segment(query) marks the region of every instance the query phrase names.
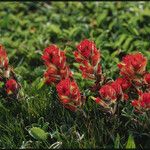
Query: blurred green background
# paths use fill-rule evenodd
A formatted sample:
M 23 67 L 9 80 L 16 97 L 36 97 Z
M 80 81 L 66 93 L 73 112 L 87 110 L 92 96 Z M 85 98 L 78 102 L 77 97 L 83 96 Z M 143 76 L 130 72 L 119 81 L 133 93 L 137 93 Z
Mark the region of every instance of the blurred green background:
M 102 57 L 101 64 L 106 75 L 115 78 L 118 76 L 118 71 L 117 64 L 125 54 L 137 51 L 141 52 L 147 57 L 149 63 L 150 58 L 150 2 L 121 2 L 116 2 L 0 2 L 0 42 L 6 49 L 9 57 L 10 63 L 13 67 L 19 79 L 28 98 L 21 106 L 15 106 L 8 108 L 2 102 L 0 106 L 1 112 L 0 123 L 1 121 L 0 130 L 1 135 L 0 140 L 0 146 L 3 148 L 17 148 L 21 146 L 22 142 L 30 139 L 30 137 L 24 128 L 32 123 L 42 116 L 51 123 L 51 128 L 55 130 L 64 124 L 74 124 L 74 116 L 60 106 L 58 106 L 60 112 L 51 107 L 53 102 L 57 98 L 54 93 L 50 92 L 51 88 L 45 87 L 39 90 L 39 83 L 43 75 L 45 68 L 41 59 L 42 50 L 52 43 L 57 44 L 61 49 L 66 51 L 67 60 L 72 70 L 77 72 L 77 68 L 72 64 L 75 62 L 73 53 L 76 49 L 76 45 L 82 40 L 86 38 L 93 40 L 101 51 Z M 85 136 L 86 138 L 81 142 L 74 144 L 74 138 L 63 136 L 56 139 L 63 141 L 68 141 L 63 145 L 66 147 L 73 148 L 71 147 L 82 148 L 113 147 L 113 142 L 117 133 L 121 134 L 121 128 L 119 124 L 114 125 L 109 132 L 108 128 L 104 129 L 105 124 L 102 124 L 102 119 L 96 122 L 96 118 L 94 121 L 97 129 L 89 130 Z M 128 134 L 124 136 L 123 131 L 131 128 L 127 125 L 122 132 L 122 136 L 121 140 L 125 143 L 127 139 Z M 79 128 L 83 134 L 87 131 L 85 127 L 87 123 L 85 123 L 84 129 Z M 146 67 L 150 71 L 150 62 Z M 37 149 L 40 144 L 33 144 Z M 20 116 L 16 119 L 16 114 Z M 17 114 L 20 110 L 21 114 Z M 91 128 L 90 125 L 86 128 Z M 9 111 L 11 108 L 12 112 Z

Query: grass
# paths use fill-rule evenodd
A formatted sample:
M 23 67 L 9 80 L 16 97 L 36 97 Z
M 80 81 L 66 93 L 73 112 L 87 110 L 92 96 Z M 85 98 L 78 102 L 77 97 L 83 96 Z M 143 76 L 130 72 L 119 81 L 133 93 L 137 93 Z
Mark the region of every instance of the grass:
M 13 67 L 22 86 L 23 95 L 19 102 L 15 101 L 11 104 L 7 104 L 2 98 L 0 104 L 0 148 L 53 148 L 57 147 L 64 148 L 125 148 L 129 137 L 132 143 L 132 135 L 137 148 L 144 148 L 149 147 L 150 136 L 150 124 L 149 119 L 145 116 L 133 114 L 133 108 L 128 103 L 121 106 L 125 106 L 123 110 L 118 116 L 114 115 L 113 117 L 106 114 L 102 114 L 100 108 L 94 102 L 87 100 L 86 105 L 83 109 L 86 116 L 81 112 L 74 113 L 63 108 L 59 103 L 54 87 L 41 86 L 43 74 L 45 68 L 41 59 L 41 55 L 44 48 L 53 43 L 57 44 L 60 48 L 66 51 L 67 60 L 74 72 L 78 71 L 74 64 L 75 60 L 72 52 L 76 49 L 75 47 L 79 42 L 85 38 L 95 41 L 97 47 L 101 49 L 102 57 L 101 63 L 106 75 L 115 79 L 118 75 L 118 71 L 117 64 L 125 54 L 134 52 L 138 50 L 144 54 L 150 61 L 150 3 L 146 2 L 58 2 L 0 2 L 0 42 L 7 50 L 10 63 Z M 29 134 L 29 128 L 35 125 L 41 127 L 42 118 L 44 119 L 42 125 L 50 123 L 44 131 L 54 135 L 53 139 L 49 137 L 46 141 L 37 140 Z M 81 89 L 85 89 L 87 82 L 76 75 L 74 75 Z M 147 67 L 147 70 L 150 71 L 150 62 Z M 145 126 L 147 123 L 149 126 Z

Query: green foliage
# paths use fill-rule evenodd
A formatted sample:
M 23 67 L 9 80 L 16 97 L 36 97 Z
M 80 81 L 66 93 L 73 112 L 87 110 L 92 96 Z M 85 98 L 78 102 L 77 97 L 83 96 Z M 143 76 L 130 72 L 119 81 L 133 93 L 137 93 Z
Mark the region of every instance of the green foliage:
M 120 141 L 120 137 L 118 133 L 117 136 L 115 140 L 114 147 L 115 149 L 119 149 Z
M 126 145 L 126 149 L 135 149 L 136 148 L 133 136 L 131 135 L 129 135 L 128 140 Z
M 36 127 L 32 127 L 29 131 L 29 134 L 33 137 L 38 140 L 46 140 L 48 136 L 48 135 L 45 131 L 40 128 Z
M 150 122 L 147 114 L 139 115 L 133 114 L 133 109 L 129 103 L 123 104 L 125 108 L 119 112 L 119 117 L 114 116 L 112 117 L 106 114 L 102 114 L 100 108 L 90 99 L 86 100 L 86 105 L 83 112 L 77 114 L 67 110 L 60 104 L 54 86 L 49 87 L 43 84 L 43 73 L 45 68 L 41 59 L 42 50 L 52 43 L 57 44 L 60 48 L 66 52 L 67 61 L 73 72 L 80 89 L 84 91 L 85 87 L 92 84 L 91 82 L 81 78 L 81 72 L 77 70 L 78 65 L 75 61 L 73 53 L 76 49 L 76 45 L 85 38 L 95 41 L 96 45 L 101 51 L 101 61 L 102 67 L 106 75 L 115 79 L 118 75 L 118 71 L 117 64 L 124 55 L 138 51 L 142 52 L 150 61 L 150 38 L 149 34 L 150 30 L 150 3 L 146 2 L 82 2 L 20 2 L 0 2 L 0 43 L 6 47 L 11 66 L 13 66 L 19 80 L 23 89 L 23 95 L 19 102 L 14 101 L 14 103 L 8 104 L 1 98 L 0 105 L 0 148 L 78 148 L 135 148 L 143 148 L 147 147 L 150 139 L 149 131 L 150 127 Z M 32 138 L 26 129 L 29 125 L 32 134 L 36 139 Z M 130 135 L 127 143 L 126 139 L 131 131 L 134 139 Z M 84 94 L 89 96 L 91 94 L 88 89 Z M 51 134 L 52 139 L 47 136 L 47 132 Z M 147 67 L 150 72 L 150 62 Z M 119 105 L 123 106 L 120 101 Z M 43 117 L 45 122 L 40 118 Z M 36 126 L 34 122 L 38 122 Z

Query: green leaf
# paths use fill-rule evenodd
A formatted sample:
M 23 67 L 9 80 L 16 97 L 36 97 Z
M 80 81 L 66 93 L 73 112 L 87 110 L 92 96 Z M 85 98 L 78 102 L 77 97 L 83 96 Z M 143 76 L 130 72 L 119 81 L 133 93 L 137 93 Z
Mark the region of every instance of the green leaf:
M 41 126 L 45 125 L 44 124 L 44 118 L 42 117 L 41 116 L 38 120 L 38 124 Z
M 50 122 L 46 122 L 46 124 L 45 122 L 42 128 L 42 129 L 46 131 L 48 129 L 49 123 Z
M 115 44 L 115 48 L 116 47 L 120 46 L 125 39 L 126 39 L 127 35 L 125 34 L 121 34 L 123 35 L 120 35 L 118 40 L 116 40 Z
M 73 67 L 74 66 L 77 68 L 79 68 L 80 64 L 78 63 L 73 63 Z
M 120 137 L 118 133 L 117 132 L 117 136 L 115 140 L 114 147 L 115 149 L 119 149 L 120 141 Z
M 126 149 L 135 148 L 136 148 L 136 147 L 133 136 L 131 135 L 129 135 L 128 140 L 126 145 Z
M 133 39 L 134 38 L 130 36 L 130 38 L 129 36 L 123 45 L 123 49 L 126 50 L 127 50 L 130 44 Z
M 34 138 L 38 140 L 42 140 L 43 141 L 47 139 L 48 137 L 48 133 L 41 129 L 42 128 L 37 127 L 33 127 L 29 130 L 29 134 Z
M 44 79 L 42 79 L 37 86 L 37 88 L 38 90 L 42 88 L 44 85 L 45 84 Z
M 2 88 L 4 84 L 4 82 L 0 82 L 0 88 Z
M 48 31 L 58 34 L 62 33 L 61 32 L 61 30 L 59 26 L 55 24 L 48 24 L 48 28 L 47 26 L 48 30 Z
M 97 19 L 97 22 L 99 26 L 107 16 L 108 12 L 106 11 L 103 12 L 105 13 L 100 14 Z

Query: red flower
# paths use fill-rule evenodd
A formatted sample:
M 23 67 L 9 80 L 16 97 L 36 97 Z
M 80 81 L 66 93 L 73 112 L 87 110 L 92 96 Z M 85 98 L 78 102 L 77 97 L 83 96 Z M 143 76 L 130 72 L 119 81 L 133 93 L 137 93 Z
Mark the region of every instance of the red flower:
M 82 104 L 81 98 L 80 91 L 75 81 L 71 81 L 68 77 L 67 79 L 61 80 L 56 86 L 56 90 L 57 88 L 58 95 L 60 99 L 60 102 L 67 108 L 73 111 L 76 111 L 78 106 L 79 108 Z
M 130 89 L 131 83 L 129 81 L 124 78 L 117 78 L 116 81 L 119 85 L 120 84 L 121 87 L 123 91 L 128 89 L 129 87 Z
M 77 47 L 78 51 L 80 52 L 83 57 L 89 58 L 91 54 L 93 48 L 94 50 L 95 46 L 95 45 L 87 39 L 86 39 L 82 41 L 81 42 Z
M 99 93 L 102 99 L 106 99 L 109 100 L 114 101 L 122 95 L 122 90 L 120 84 L 119 84 L 115 81 L 111 83 L 103 86 L 101 88 L 99 91 Z
M 110 100 L 111 101 L 115 101 L 117 98 L 116 92 L 114 88 L 110 85 L 104 85 L 104 87 L 103 85 L 99 91 L 99 93 L 102 99 Z
M 53 67 L 49 68 L 45 71 L 44 75 L 45 79 L 45 82 L 48 84 L 55 83 L 61 79 L 57 76 L 58 72 L 56 68 L 51 68 Z
M 137 110 L 141 111 L 148 110 L 150 109 L 150 93 L 145 93 L 141 94 L 138 100 L 136 100 L 132 101 L 132 106 L 134 106 Z
M 120 84 L 119 85 L 116 81 L 105 85 L 101 87 L 99 91 L 100 97 L 94 98 L 94 97 L 92 98 L 95 102 L 99 104 L 103 107 L 112 110 L 110 111 L 115 111 L 110 107 L 112 107 L 111 104 L 116 102 L 116 100 L 118 100 L 122 97 L 120 96 L 124 96 L 122 92 L 122 90 Z M 114 108 L 114 105 L 113 106 Z
M 116 89 L 116 93 L 117 93 L 118 97 L 116 98 L 122 98 L 118 96 L 123 96 L 122 97 L 123 100 L 128 100 L 129 96 L 125 93 L 122 92 L 124 92 L 131 87 L 131 83 L 127 80 L 124 78 L 117 78 L 112 84 L 111 86 L 115 89 Z M 117 87 L 115 88 L 115 86 L 114 86 L 113 85 L 117 85 L 116 86 Z
M 109 104 L 105 103 L 103 100 L 98 97 L 97 98 L 93 98 L 94 101 L 95 99 L 95 102 L 105 108 L 109 108 Z
M 124 57 L 123 58 L 121 63 L 119 64 L 118 65 L 118 66 L 120 70 L 120 75 L 121 75 L 127 78 L 131 79 L 135 78 L 136 75 L 144 75 L 142 74 L 146 71 L 145 70 L 147 62 L 147 60 L 141 53 L 137 53 L 135 54 L 131 54 L 127 55 Z
M 66 58 L 64 52 L 59 49 L 56 45 L 53 44 L 49 46 L 50 47 L 45 48 L 44 52 L 42 56 L 42 58 L 44 61 L 46 66 L 49 67 L 49 64 L 51 67 L 51 63 L 52 64 L 60 68 L 64 68 L 66 64 Z
M 150 93 L 143 93 L 141 96 L 141 106 L 145 108 L 150 108 Z
M 80 69 L 82 72 L 83 77 L 86 78 L 91 79 L 95 79 L 96 77 L 96 76 L 100 75 L 102 71 L 101 72 L 101 67 L 99 63 L 100 63 L 100 53 L 98 49 L 97 49 L 95 44 L 93 43 L 95 42 L 90 41 L 87 39 L 86 39 L 82 41 L 81 42 L 77 47 L 77 51 L 74 52 L 74 54 L 76 61 L 80 63 Z
M 42 57 L 43 61 L 44 59 L 45 64 L 47 67 L 48 68 L 46 72 L 44 73 L 45 81 L 47 84 L 56 83 L 57 83 L 61 80 L 67 78 L 72 75 L 70 70 L 68 66 L 66 64 L 66 60 L 65 53 L 59 49 L 56 45 L 51 45 L 45 49 L 43 54 Z
M 126 102 L 129 98 L 129 96 L 127 94 L 123 93 L 123 97 Z
M 13 94 L 17 91 L 19 87 L 17 83 L 14 79 L 9 79 L 8 81 L 7 79 L 6 86 L 6 92 L 8 95 Z
M 150 84 L 150 73 L 148 73 L 144 75 L 144 81 L 146 84 Z
M 117 98 L 118 97 L 122 94 L 122 89 L 120 85 L 120 84 L 115 81 L 110 84 L 113 89 L 115 90 Z
M 0 68 L 4 68 L 7 69 L 8 65 L 8 59 L 7 54 L 5 50 L 2 46 L 1 44 L 0 46 Z
M 138 107 L 139 105 L 139 101 L 137 100 L 133 100 L 131 104 L 133 105 L 131 106 Z

